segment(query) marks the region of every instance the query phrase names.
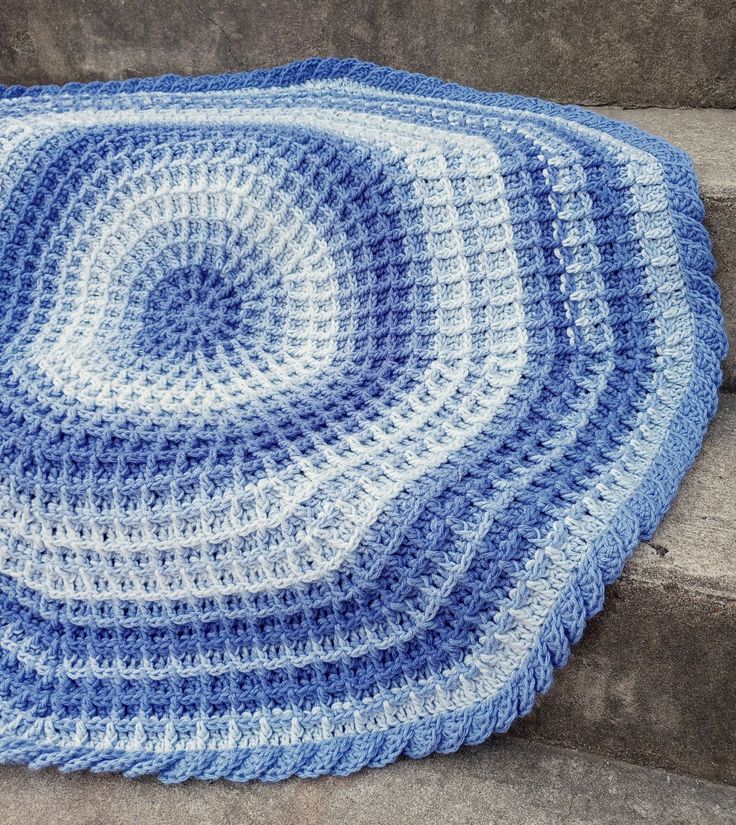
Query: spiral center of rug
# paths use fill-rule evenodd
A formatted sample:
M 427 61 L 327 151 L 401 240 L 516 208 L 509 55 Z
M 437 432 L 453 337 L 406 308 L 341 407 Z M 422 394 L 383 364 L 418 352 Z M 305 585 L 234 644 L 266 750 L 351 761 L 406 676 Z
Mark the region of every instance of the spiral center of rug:
M 214 357 L 219 346 L 226 348 L 235 338 L 243 342 L 259 313 L 259 302 L 249 299 L 246 283 L 244 295 L 228 275 L 205 264 L 178 267 L 168 272 L 152 287 L 145 305 L 140 343 L 147 350 L 161 357 L 199 353 L 208 358 Z

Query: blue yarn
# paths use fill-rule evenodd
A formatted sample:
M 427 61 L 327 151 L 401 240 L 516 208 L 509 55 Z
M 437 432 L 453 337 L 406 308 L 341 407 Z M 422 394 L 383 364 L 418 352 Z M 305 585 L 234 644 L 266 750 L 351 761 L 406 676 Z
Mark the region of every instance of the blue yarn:
M 696 178 L 686 155 L 658 138 L 574 107 L 472 89 L 351 60 L 314 59 L 271 70 L 202 78 L 163 77 L 56 87 L 0 88 L 0 292 L 5 308 L 0 328 L 0 760 L 183 780 L 190 777 L 270 780 L 351 771 L 481 741 L 508 728 L 547 688 L 639 540 L 651 536 L 693 460 L 715 407 L 726 341 Z

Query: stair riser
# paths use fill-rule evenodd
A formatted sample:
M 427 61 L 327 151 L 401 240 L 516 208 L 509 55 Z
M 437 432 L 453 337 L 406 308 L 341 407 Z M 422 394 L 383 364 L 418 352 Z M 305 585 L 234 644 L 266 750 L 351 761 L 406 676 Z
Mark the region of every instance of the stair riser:
M 604 613 L 592 622 L 567 667 L 559 673 L 549 695 L 540 698 L 533 713 L 513 727 L 514 734 L 621 758 L 629 761 L 736 784 L 736 706 L 733 687 L 736 682 L 736 657 L 729 655 L 736 637 L 736 602 L 674 586 L 650 585 L 624 578 L 610 589 Z
M 736 106 L 732 36 L 736 20 L 736 6 L 729 0 L 681 0 L 675 4 L 667 0 L 572 3 L 561 0 L 526 4 L 522 14 L 515 3 L 458 3 L 453 0 L 411 0 L 402 3 L 364 0 L 347 5 L 341 0 L 317 0 L 306 10 L 298 0 L 276 0 L 270 3 L 244 3 L 239 0 L 134 0 L 116 5 L 95 0 L 85 3 L 84 14 L 71 12 L 67 4 L 36 0 L 0 4 L 0 82 L 29 84 L 164 73 L 200 74 L 273 65 L 312 55 L 352 56 L 444 77 L 481 88 L 500 89 L 578 103 L 617 103 L 641 106 L 707 106 L 728 108 Z

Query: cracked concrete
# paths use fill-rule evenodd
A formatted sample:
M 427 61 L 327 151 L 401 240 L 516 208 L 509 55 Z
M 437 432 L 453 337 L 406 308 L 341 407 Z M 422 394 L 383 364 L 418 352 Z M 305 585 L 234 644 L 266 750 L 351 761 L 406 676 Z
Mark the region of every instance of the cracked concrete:
M 241 60 L 234 52 L 231 38 L 225 28 L 214 19 L 202 6 L 200 2 L 195 2 L 195 7 L 205 20 L 217 29 L 221 34 L 225 44 L 228 55 L 233 64 L 237 65 Z

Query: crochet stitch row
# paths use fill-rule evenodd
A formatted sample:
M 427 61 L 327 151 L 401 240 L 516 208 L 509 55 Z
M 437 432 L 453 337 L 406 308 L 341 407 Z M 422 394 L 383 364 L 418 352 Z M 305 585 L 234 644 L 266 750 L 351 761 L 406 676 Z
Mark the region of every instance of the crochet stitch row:
M 7 88 L 0 93 L 0 373 L 0 760 L 161 776 L 245 779 L 340 773 L 480 741 L 529 710 L 561 664 L 639 539 L 650 537 L 693 458 L 715 407 L 725 340 L 695 175 L 686 156 L 663 141 L 576 108 L 469 89 L 354 61 L 312 60 L 272 70 L 194 79 L 171 77 L 61 87 Z

